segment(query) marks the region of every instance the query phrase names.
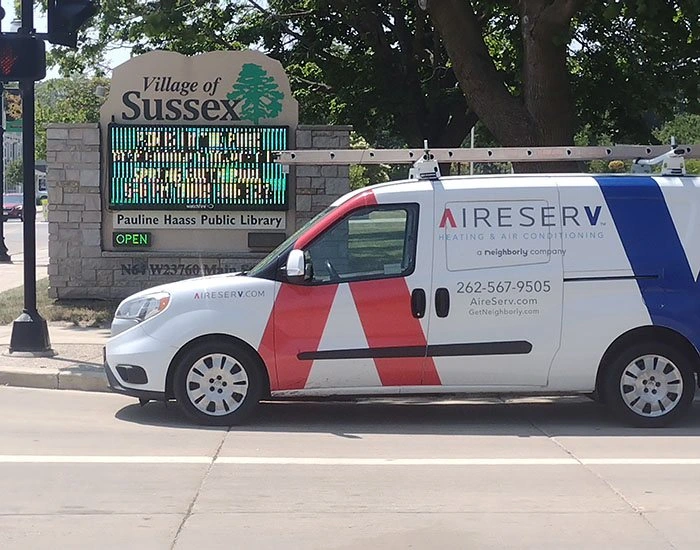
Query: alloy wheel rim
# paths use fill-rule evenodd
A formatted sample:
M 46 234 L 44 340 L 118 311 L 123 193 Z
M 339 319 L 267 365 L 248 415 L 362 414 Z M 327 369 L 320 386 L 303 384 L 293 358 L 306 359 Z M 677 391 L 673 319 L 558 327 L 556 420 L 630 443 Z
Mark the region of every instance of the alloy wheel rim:
M 649 354 L 637 358 L 630 362 L 623 371 L 620 381 L 620 392 L 627 407 L 637 415 L 650 418 L 661 417 L 671 412 L 679 403 L 683 394 L 683 380 L 681 372 L 675 364 L 667 358 L 657 354 Z
M 187 386 L 187 395 L 191 403 L 201 412 L 210 416 L 222 416 L 232 413 L 240 407 L 248 393 L 249 383 L 248 375 L 240 362 L 230 355 L 218 353 L 213 353 L 204 356 L 196 361 L 189 369 L 186 382 Z

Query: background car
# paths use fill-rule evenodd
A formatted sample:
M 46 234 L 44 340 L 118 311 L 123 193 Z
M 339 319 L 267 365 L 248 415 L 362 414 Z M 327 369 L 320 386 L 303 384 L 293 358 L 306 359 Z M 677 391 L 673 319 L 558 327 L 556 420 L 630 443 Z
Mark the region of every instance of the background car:
M 14 218 L 23 221 L 23 194 L 5 194 L 3 197 L 3 221 L 9 219 Z

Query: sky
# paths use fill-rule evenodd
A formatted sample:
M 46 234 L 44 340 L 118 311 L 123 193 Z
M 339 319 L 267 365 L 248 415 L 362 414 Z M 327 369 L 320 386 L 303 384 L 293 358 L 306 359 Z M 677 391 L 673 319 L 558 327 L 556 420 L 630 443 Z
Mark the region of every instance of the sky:
M 126 48 L 122 48 L 108 53 L 106 61 L 110 68 L 113 68 L 129 59 L 130 57 L 130 51 Z M 3 0 L 2 5 L 6 12 L 6 16 L 2 21 L 2 30 L 5 32 L 10 32 L 10 24 L 17 16 L 14 9 L 14 1 L 10 0 Z M 37 7 L 34 8 L 34 26 L 37 32 L 42 33 L 47 32 L 47 23 L 46 14 Z M 47 74 L 46 79 L 56 78 L 60 76 L 56 68 L 47 67 Z M 54 47 L 46 41 L 47 51 Z

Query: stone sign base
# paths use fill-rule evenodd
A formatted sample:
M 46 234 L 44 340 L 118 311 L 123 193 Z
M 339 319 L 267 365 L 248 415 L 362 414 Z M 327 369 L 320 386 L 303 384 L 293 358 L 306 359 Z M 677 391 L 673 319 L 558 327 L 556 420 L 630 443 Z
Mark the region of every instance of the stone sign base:
M 140 290 L 166 283 L 193 277 L 237 272 L 250 270 L 265 254 L 243 254 L 239 256 L 229 255 L 225 257 L 202 257 L 196 254 L 177 255 L 116 253 L 112 252 L 103 252 L 98 258 L 84 258 L 74 263 L 76 270 L 66 266 L 63 271 L 69 274 L 65 279 L 57 275 L 50 275 L 50 297 L 57 299 L 75 299 L 82 298 L 105 299 L 121 299 Z M 76 280 L 81 282 L 81 286 L 73 286 Z
M 103 178 L 100 163 L 100 133 L 98 124 L 57 124 L 48 126 L 47 135 L 49 250 L 49 294 L 52 299 L 122 299 L 135 292 L 165 283 L 198 276 L 248 270 L 267 254 L 250 250 L 223 250 L 219 252 L 173 252 L 149 250 L 115 252 L 103 250 L 102 239 L 103 200 L 101 182 Z M 349 190 L 348 166 L 300 166 L 290 169 L 290 208 L 294 221 L 285 229 L 288 235 Z M 298 126 L 295 137 L 296 149 L 349 148 L 349 127 L 315 126 Z

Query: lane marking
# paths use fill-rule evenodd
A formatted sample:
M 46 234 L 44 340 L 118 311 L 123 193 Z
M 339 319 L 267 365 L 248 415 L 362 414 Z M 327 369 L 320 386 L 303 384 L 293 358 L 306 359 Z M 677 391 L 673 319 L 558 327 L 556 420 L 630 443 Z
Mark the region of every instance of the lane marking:
M 700 465 L 700 458 L 591 458 L 587 459 L 581 459 L 581 463 L 587 465 Z
M 309 457 L 253 457 L 239 456 L 214 458 L 203 456 L 81 456 L 59 455 L 0 455 L 0 463 L 29 464 L 33 463 L 44 464 L 198 464 L 247 465 L 303 465 L 364 466 L 540 466 L 601 465 L 618 466 L 641 465 L 647 466 L 676 465 L 700 465 L 700 458 L 524 458 L 395 458 Z
M 57 464 L 68 463 L 84 464 L 89 463 L 122 464 L 211 464 L 213 460 L 211 457 L 199 456 L 90 456 L 40 455 L 0 455 L 0 463 L 53 463 Z
M 217 463 L 225 464 L 276 465 L 337 465 L 360 466 L 452 466 L 509 465 L 576 465 L 581 463 L 571 458 L 545 458 L 523 459 L 493 458 L 345 458 L 295 457 L 218 457 Z
M 588 459 L 564 458 L 352 458 L 340 457 L 336 458 L 306 457 L 220 457 L 215 461 L 222 464 L 279 465 L 310 465 L 387 466 L 542 466 L 575 465 L 700 465 L 700 458 L 594 458 Z

